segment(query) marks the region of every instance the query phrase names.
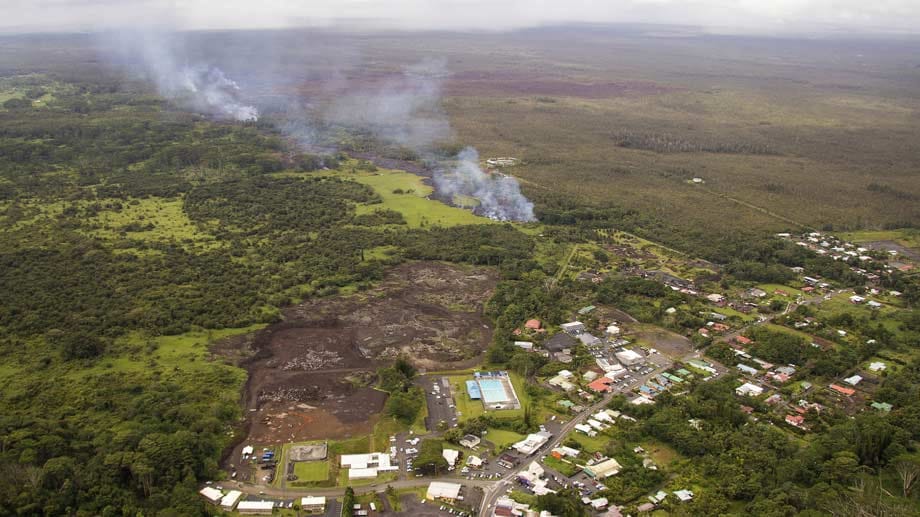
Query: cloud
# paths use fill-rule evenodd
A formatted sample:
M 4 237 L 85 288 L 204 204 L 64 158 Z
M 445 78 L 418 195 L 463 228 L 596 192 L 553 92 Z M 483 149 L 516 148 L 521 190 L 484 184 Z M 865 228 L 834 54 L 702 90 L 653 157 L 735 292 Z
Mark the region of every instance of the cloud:
M 119 27 L 141 23 L 148 24 L 170 19 L 178 29 L 202 29 L 348 25 L 419 30 L 442 29 L 504 30 L 573 22 L 607 23 L 626 22 L 696 25 L 722 32 L 752 33 L 845 31 L 920 33 L 920 3 L 916 0 L 699 0 L 396 0 L 385 1 L 357 0 L 312 0 L 308 2 L 281 0 L 5 0 L 0 7 L 0 30 L 81 30 Z

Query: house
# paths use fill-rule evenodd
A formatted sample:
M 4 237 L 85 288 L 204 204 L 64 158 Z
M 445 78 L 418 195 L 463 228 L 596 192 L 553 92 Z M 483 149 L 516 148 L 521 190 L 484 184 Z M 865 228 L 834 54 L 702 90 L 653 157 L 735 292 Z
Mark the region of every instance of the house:
M 746 346 L 752 344 L 753 342 L 752 340 L 742 335 L 738 335 L 734 337 L 734 340 L 737 344 Z
M 577 311 L 579 315 L 585 315 L 591 313 L 597 308 L 593 305 L 589 305 L 582 308 Z
M 878 309 L 882 307 L 882 304 L 876 301 L 870 300 L 867 303 L 868 306 L 874 309 Z
M 206 486 L 199 491 L 199 494 L 203 497 L 209 502 L 216 505 L 221 501 L 223 497 L 223 493 L 219 490 L 210 486 Z
M 644 358 L 642 355 L 630 349 L 625 349 L 622 351 L 614 353 L 616 357 L 624 366 L 631 366 L 643 362 Z
M 726 300 L 725 299 L 724 295 L 715 293 L 706 296 L 706 299 L 713 303 L 720 304 L 718 303 L 722 303 Z
M 860 304 L 864 302 L 865 298 L 861 296 L 857 295 L 854 295 L 849 298 L 850 302 L 856 304 Z
M 500 456 L 497 462 L 499 466 L 510 469 L 515 466 L 517 461 L 515 457 L 509 454 L 505 453 Z
M 599 462 L 585 466 L 584 471 L 587 475 L 595 479 L 603 479 L 618 474 L 622 467 L 614 458 L 609 458 Z
M 689 365 L 700 370 L 713 374 L 717 373 L 717 370 L 709 363 L 696 359 L 691 359 L 687 361 L 688 366 Z
M 868 369 L 871 371 L 875 372 L 884 371 L 887 367 L 887 365 L 883 362 L 873 362 L 869 365 Z
M 526 351 L 532 351 L 534 347 L 534 343 L 530 342 L 522 341 L 515 341 L 513 345 Z
M 763 388 L 750 383 L 746 383 L 739 387 L 735 390 L 737 395 L 742 396 L 760 396 L 763 392 Z
M 694 495 L 692 491 L 686 490 L 679 490 L 672 493 L 679 498 L 678 499 L 682 502 L 687 502 L 692 500 Z
M 468 448 L 472 449 L 476 447 L 480 444 L 481 440 L 478 436 L 472 434 L 468 434 L 463 436 L 460 440 L 459 444 Z
M 543 343 L 543 348 L 553 353 L 570 351 L 578 342 L 570 335 L 566 333 L 558 333 Z
M 863 377 L 857 374 L 847 378 L 843 379 L 844 382 L 852 386 L 855 386 L 860 383 L 863 379 Z
M 525 328 L 531 330 L 540 330 L 542 327 L 540 320 L 534 319 L 529 319 L 525 324 Z
M 574 427 L 575 430 L 584 434 L 590 437 L 593 437 L 597 435 L 597 432 L 587 425 L 583 424 L 576 424 Z
M 608 506 L 609 502 L 607 498 L 597 498 L 589 501 L 589 503 L 594 510 L 599 511 L 604 509 Z
M 588 386 L 588 388 L 596 392 L 608 392 L 612 390 L 611 385 L 614 381 L 610 379 L 606 377 L 601 377 L 592 382 Z
M 483 464 L 483 460 L 477 456 L 473 455 L 472 455 L 468 457 L 467 461 L 467 465 L 474 468 L 480 468 Z
M 236 511 L 241 514 L 271 514 L 276 503 L 272 501 L 241 501 L 237 506 Z
M 597 372 L 592 370 L 588 370 L 581 376 L 584 380 L 589 382 L 595 380 L 601 375 Z
M 308 496 L 301 498 L 301 507 L 303 511 L 310 512 L 325 512 L 326 498 L 325 496 Z
M 565 391 L 570 391 L 575 388 L 575 385 L 568 381 L 560 375 L 556 375 L 558 376 L 553 377 L 546 382 L 552 386 L 557 387 Z
M 877 410 L 884 412 L 889 412 L 894 408 L 891 404 L 883 402 L 872 402 L 871 407 Z
M 447 461 L 448 465 L 452 467 L 455 466 L 460 454 L 458 450 L 444 448 L 442 451 L 443 458 Z
M 804 422 L 805 417 L 801 415 L 786 415 L 785 422 L 795 427 L 799 428 L 803 428 Z
M 614 324 L 612 324 L 607 327 L 605 332 L 608 337 L 611 337 L 619 335 L 621 331 L 620 327 Z
M 563 351 L 561 352 L 557 352 L 552 355 L 555 361 L 567 364 L 572 363 L 574 357 L 567 351 Z
M 737 369 L 742 372 L 749 375 L 753 376 L 757 375 L 758 371 L 756 369 L 746 365 L 740 363 L 737 365 Z
M 461 484 L 454 483 L 434 481 L 430 483 L 426 493 L 426 499 L 431 500 L 441 500 L 449 502 L 452 502 L 458 499 L 462 486 Z
M 560 325 L 560 328 L 566 333 L 572 335 L 577 335 L 585 332 L 586 329 L 583 323 L 576 321 L 572 322 L 566 323 Z
M 653 511 L 656 507 L 656 505 L 652 503 L 643 503 L 637 507 L 637 511 L 641 513 L 645 513 Z
M 560 457 L 571 457 L 573 458 L 579 456 L 580 450 L 565 446 L 560 446 L 553 449 L 554 455 L 558 453 Z
M 667 495 L 667 493 L 663 491 L 659 490 L 656 494 L 653 495 L 648 497 L 648 498 L 651 502 L 656 504 L 660 503 L 666 499 Z
M 750 296 L 758 298 L 762 298 L 767 296 L 767 292 L 761 289 L 757 288 L 753 288 L 748 291 L 748 293 Z
M 630 404 L 637 405 L 654 404 L 654 400 L 644 395 L 641 394 L 634 398 L 635 399 L 630 400 Z
M 855 390 L 848 388 L 843 387 L 836 384 L 832 384 L 828 386 L 832 390 L 845 396 L 849 397 L 855 394 Z
M 220 504 L 221 507 L 229 511 L 231 511 L 236 507 L 242 496 L 242 492 L 237 490 L 231 490 L 221 499 Z

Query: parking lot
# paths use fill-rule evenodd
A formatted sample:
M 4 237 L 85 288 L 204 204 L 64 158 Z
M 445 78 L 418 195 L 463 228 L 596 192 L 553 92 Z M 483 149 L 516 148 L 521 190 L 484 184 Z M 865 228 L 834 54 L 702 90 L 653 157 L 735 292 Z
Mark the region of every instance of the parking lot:
M 457 424 L 457 418 L 455 404 L 452 395 L 449 382 L 445 379 L 439 376 L 423 376 L 418 381 L 419 385 L 425 390 L 428 413 L 426 420 L 426 428 L 430 431 L 437 431 L 438 422 L 445 421 L 449 427 L 455 427 Z

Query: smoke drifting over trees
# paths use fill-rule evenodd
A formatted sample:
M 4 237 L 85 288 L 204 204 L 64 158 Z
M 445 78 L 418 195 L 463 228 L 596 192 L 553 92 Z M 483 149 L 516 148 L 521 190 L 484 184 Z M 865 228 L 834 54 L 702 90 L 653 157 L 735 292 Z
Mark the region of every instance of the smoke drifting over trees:
M 477 213 L 494 219 L 505 221 L 535 221 L 534 206 L 520 191 L 520 186 L 515 178 L 501 174 L 488 174 L 479 167 L 479 155 L 475 149 L 467 147 L 457 155 L 459 163 L 451 168 L 439 170 L 434 177 L 434 184 L 439 195 L 453 197 L 458 195 L 475 197 L 480 203 Z
M 115 58 L 124 65 L 141 67 L 143 74 L 155 84 L 160 95 L 182 106 L 220 119 L 242 121 L 258 120 L 258 109 L 241 100 L 241 91 L 238 84 L 226 76 L 222 70 L 209 64 L 190 62 L 187 58 L 183 60 L 170 32 L 140 32 L 140 36 L 126 34 L 108 35 L 105 44 L 114 45 Z
M 464 149 L 454 160 L 442 161 L 443 155 L 434 151 L 439 144 L 449 141 L 453 136 L 448 117 L 442 107 L 442 82 L 449 75 L 446 59 L 427 59 L 403 69 L 402 73 L 379 84 L 343 85 L 340 77 L 330 79 L 330 87 L 338 90 L 330 102 L 314 102 L 308 96 L 272 93 L 270 104 L 261 107 L 270 121 L 272 112 L 279 114 L 277 128 L 306 150 L 321 147 L 329 151 L 329 132 L 342 129 L 371 135 L 380 142 L 402 146 L 427 162 L 437 164 L 434 185 L 440 198 L 449 200 L 458 195 L 473 197 L 479 201 L 478 213 L 497 220 L 535 221 L 532 203 L 522 195 L 517 180 L 510 176 L 486 173 L 479 167 L 478 154 L 473 148 Z M 187 58 L 188 55 L 202 56 L 199 48 L 189 49 L 180 35 L 149 31 L 138 38 L 121 37 L 107 43 L 114 51 L 118 61 L 130 68 L 140 65 L 146 77 L 153 81 L 161 95 L 183 106 L 216 118 L 240 121 L 255 121 L 261 113 L 254 102 L 246 101 L 240 86 L 219 68 L 208 63 L 205 57 Z M 258 81 L 289 87 L 298 80 L 269 72 Z M 247 65 L 236 60 L 231 68 L 238 70 L 260 70 L 258 64 Z

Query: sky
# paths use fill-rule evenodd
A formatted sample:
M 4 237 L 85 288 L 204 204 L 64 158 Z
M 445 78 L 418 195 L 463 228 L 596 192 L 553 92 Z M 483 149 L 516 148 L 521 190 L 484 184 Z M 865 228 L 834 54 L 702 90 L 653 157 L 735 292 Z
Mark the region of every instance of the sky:
M 421 30 L 441 29 L 458 30 L 507 30 L 567 23 L 643 23 L 693 25 L 712 32 L 743 34 L 818 34 L 891 33 L 920 34 L 920 0 L 424 0 L 0 0 L 0 32 L 81 31 L 157 25 L 177 29 L 245 29 L 308 26 L 331 26 Z

